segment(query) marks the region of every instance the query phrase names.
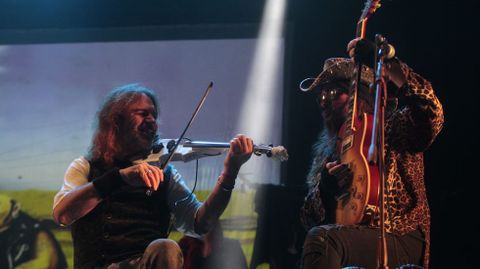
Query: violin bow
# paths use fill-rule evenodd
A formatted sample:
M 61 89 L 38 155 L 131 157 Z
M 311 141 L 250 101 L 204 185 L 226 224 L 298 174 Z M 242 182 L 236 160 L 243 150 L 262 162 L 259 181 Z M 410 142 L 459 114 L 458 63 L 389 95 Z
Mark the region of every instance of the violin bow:
M 163 170 L 168 164 L 171 160 L 176 150 L 180 143 L 183 139 L 187 131 L 193 122 L 199 111 L 203 105 L 209 93 L 213 86 L 213 82 L 210 82 L 201 99 L 199 103 L 193 113 L 189 121 L 178 139 L 174 145 L 170 150 L 169 148 L 169 154 L 166 160 L 161 164 L 160 168 Z M 153 188 L 149 188 L 146 192 L 146 196 L 151 196 L 154 190 Z

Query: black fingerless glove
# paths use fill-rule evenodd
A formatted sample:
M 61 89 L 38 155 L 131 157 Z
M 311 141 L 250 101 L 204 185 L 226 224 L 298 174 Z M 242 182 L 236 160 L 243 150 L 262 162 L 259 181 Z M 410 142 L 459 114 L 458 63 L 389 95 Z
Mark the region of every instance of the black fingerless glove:
M 325 167 L 321 172 L 321 180 L 320 184 L 322 189 L 323 189 L 327 192 L 333 195 L 335 195 L 338 193 L 339 189 L 337 182 L 337 178 L 334 176 L 328 173 L 328 171 Z
M 119 172 L 119 168 L 115 168 L 111 170 L 110 170 L 101 176 L 92 180 L 92 183 L 95 189 L 101 198 L 104 198 L 108 196 L 114 191 L 127 184 L 126 183 L 122 178 Z
M 351 187 L 352 181 L 352 176 L 349 176 L 340 188 L 339 183 L 339 179 L 335 176 L 329 174 L 327 169 L 325 168 L 324 168 L 321 173 L 321 186 L 325 191 L 329 193 L 337 199 L 344 197 L 344 196 L 349 194 L 349 188 Z
M 355 52 L 354 57 L 356 62 L 360 63 L 369 67 L 372 68 L 374 67 L 375 47 L 376 49 L 375 43 L 366 39 L 361 39 L 356 44 L 354 52 Z

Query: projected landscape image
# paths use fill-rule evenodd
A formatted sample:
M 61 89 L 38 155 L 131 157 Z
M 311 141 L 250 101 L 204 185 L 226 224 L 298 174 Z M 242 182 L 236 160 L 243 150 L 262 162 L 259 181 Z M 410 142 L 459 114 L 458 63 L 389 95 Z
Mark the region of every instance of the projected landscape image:
M 23 211 L 52 229 L 66 256 L 69 266 L 73 265 L 71 240 L 68 227 L 61 228 L 53 222 L 51 215 L 53 196 L 62 185 L 64 172 L 72 160 L 86 154 L 93 131 L 93 124 L 96 111 L 106 93 L 116 87 L 129 83 L 140 83 L 154 90 L 160 99 L 160 134 L 162 138 L 175 138 L 179 136 L 189 119 L 209 82 L 214 82 L 213 89 L 186 136 L 194 140 L 228 142 L 236 133 L 255 134 L 255 130 L 242 129 L 241 121 L 256 121 L 255 111 L 247 111 L 247 85 L 256 43 L 256 39 L 211 39 L 207 40 L 184 40 L 66 43 L 10 45 L 0 45 L 0 79 L 2 83 L 0 105 L 0 193 L 15 200 Z M 256 220 L 254 205 L 255 185 L 263 183 L 278 183 L 280 179 L 280 163 L 263 156 L 253 156 L 251 161 L 242 168 L 232 201 L 222 218 L 226 235 L 239 239 L 248 258 L 252 251 Z M 215 182 L 223 167 L 224 155 L 199 159 L 198 168 L 194 161 L 186 163 L 178 162 L 173 163 L 184 177 L 191 189 L 194 184 L 196 169 L 198 169 L 197 195 L 200 200 L 204 199 Z M 276 103 L 275 108 L 261 138 L 269 137 L 268 141 L 254 141 L 260 143 L 279 145 L 281 141 L 282 89 L 281 76 L 283 67 L 279 65 L 274 94 L 255 101 L 263 104 Z M 181 235 L 173 231 L 171 238 L 179 239 Z

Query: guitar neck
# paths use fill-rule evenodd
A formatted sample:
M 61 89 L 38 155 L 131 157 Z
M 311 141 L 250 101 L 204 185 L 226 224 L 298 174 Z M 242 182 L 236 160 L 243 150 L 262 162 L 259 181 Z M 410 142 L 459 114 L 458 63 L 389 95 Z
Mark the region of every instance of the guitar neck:
M 356 38 L 365 38 L 366 29 L 367 21 L 368 23 L 368 18 L 361 18 L 357 23 L 356 34 Z
M 347 127 L 345 131 L 346 134 L 349 135 L 354 131 L 355 126 L 354 124 L 355 116 L 357 113 L 357 100 L 358 90 L 359 84 L 361 80 L 361 64 L 355 64 L 353 72 L 353 78 L 350 87 L 349 92 L 348 113 L 346 118 L 345 123 Z M 357 24 L 356 33 L 356 38 L 365 38 L 366 26 L 368 21 L 368 17 L 360 19 Z

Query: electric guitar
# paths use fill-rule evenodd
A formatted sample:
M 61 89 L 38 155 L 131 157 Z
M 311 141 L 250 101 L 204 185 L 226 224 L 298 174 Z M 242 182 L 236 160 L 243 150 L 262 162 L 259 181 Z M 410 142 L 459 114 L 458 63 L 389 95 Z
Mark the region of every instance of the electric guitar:
M 377 207 L 379 200 L 379 171 L 378 166 L 369 164 L 367 160 L 369 143 L 365 143 L 371 140 L 371 136 L 373 123 L 373 115 L 365 113 L 359 113 L 358 108 L 358 92 L 362 69 L 362 64 L 356 63 L 354 68 L 353 77 L 349 91 L 348 112 L 346 119 L 339 132 L 339 141 L 337 144 L 337 151 L 339 154 L 341 163 L 347 163 L 353 174 L 352 185 L 347 192 L 337 198 L 335 217 L 336 223 L 347 225 L 358 224 L 367 221 L 364 215 L 365 209 L 368 206 Z M 379 6 L 380 0 L 368 0 L 365 4 L 362 14 L 357 24 L 356 38 L 365 38 L 366 25 L 369 19 Z

